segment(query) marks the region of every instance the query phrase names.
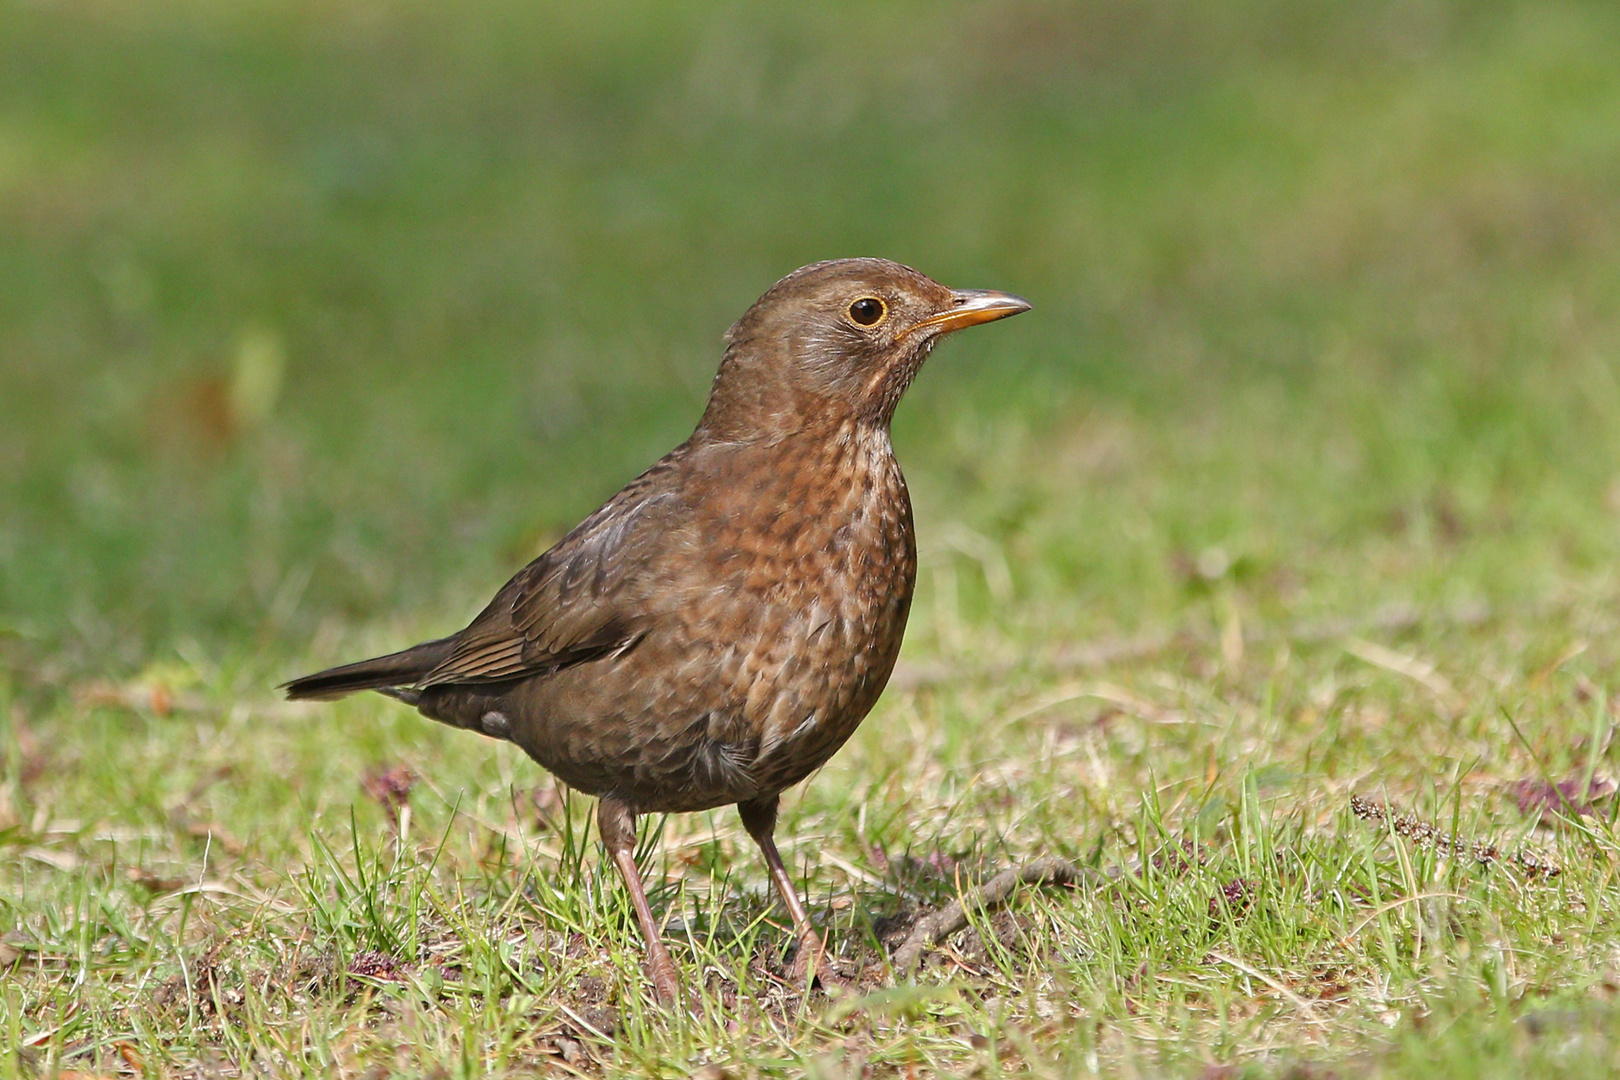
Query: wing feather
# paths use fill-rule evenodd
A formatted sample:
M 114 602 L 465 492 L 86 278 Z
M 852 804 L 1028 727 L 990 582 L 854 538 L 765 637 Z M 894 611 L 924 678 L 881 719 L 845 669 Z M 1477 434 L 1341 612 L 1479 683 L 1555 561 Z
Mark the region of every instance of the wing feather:
M 456 639 L 451 653 L 416 685 L 421 687 L 466 682 L 496 682 L 536 676 L 626 649 L 640 638 L 647 613 L 648 581 L 657 576 L 661 551 L 686 514 L 678 489 L 678 469 L 687 447 L 682 446 L 642 475 L 506 584 L 491 603 Z

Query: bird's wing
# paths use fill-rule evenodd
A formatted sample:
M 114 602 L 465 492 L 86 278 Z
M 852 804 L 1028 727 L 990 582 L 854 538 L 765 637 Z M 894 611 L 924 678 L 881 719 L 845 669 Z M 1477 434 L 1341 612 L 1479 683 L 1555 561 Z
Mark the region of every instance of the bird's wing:
M 418 683 L 418 687 L 467 682 L 495 682 L 540 675 L 631 647 L 642 635 L 646 618 L 647 579 L 656 573 L 659 551 L 670 542 L 684 516 L 684 504 L 672 480 L 674 454 L 633 482 L 505 585 L 486 609 L 456 637 L 452 653 Z

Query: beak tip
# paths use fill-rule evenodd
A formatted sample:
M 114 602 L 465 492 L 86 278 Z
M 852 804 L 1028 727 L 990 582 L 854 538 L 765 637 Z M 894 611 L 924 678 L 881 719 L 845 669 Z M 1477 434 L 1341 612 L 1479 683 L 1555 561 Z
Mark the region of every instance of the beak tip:
M 952 307 L 924 321 L 921 325 L 937 327 L 946 332 L 1005 318 L 1030 310 L 1033 305 L 1023 297 L 1012 294 L 987 290 L 957 290 L 954 295 L 954 303 Z

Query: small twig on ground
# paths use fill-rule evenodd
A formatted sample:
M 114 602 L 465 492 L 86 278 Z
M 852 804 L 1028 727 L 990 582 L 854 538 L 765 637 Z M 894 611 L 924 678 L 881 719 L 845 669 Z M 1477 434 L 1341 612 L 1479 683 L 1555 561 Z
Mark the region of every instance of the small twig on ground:
M 1416 844 L 1430 846 L 1453 857 L 1470 856 L 1482 866 L 1488 867 L 1499 861 L 1506 861 L 1530 877 L 1554 877 L 1562 870 L 1550 857 L 1526 847 L 1506 852 L 1496 845 L 1447 832 L 1436 825 L 1411 815 L 1396 813 L 1386 805 L 1354 794 L 1349 802 L 1352 813 L 1364 820 L 1387 824 L 1392 831 Z
M 905 941 L 894 954 L 894 965 L 897 972 L 907 976 L 917 968 L 925 949 L 968 925 L 964 899 L 970 899 L 974 906 L 988 908 L 1005 902 L 1018 885 L 1072 885 L 1082 876 L 1081 869 L 1068 861 L 1055 857 L 1043 857 L 1021 866 L 1002 871 L 990 879 L 970 898 L 958 898 L 938 911 L 919 920 Z

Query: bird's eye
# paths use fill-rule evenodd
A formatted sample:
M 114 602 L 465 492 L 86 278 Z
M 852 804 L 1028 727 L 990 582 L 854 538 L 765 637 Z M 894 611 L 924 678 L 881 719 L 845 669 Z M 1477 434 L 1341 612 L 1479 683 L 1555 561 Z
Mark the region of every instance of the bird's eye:
M 882 300 L 871 296 L 855 300 L 849 307 L 849 315 L 852 321 L 861 326 L 866 327 L 876 326 L 886 316 L 886 307 Z

